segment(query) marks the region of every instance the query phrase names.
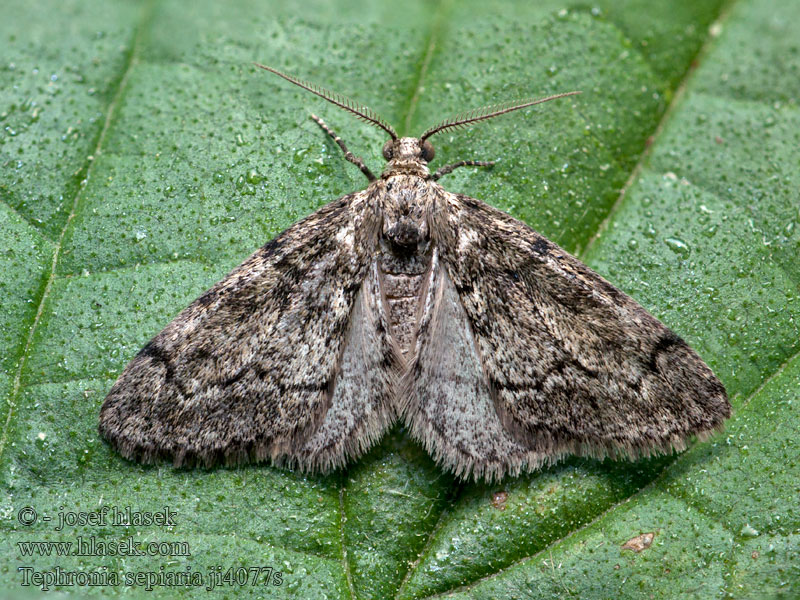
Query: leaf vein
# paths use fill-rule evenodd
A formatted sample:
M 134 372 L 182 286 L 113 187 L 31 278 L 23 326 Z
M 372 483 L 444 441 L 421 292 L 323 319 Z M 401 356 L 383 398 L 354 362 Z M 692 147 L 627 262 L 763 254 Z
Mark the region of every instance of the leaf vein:
M 0 456 L 1 458 L 7 442 L 9 428 L 15 412 L 16 405 L 22 386 L 22 377 L 37 329 L 40 323 L 54 281 L 65 236 L 78 212 L 84 186 L 80 186 L 75 192 L 69 214 L 55 244 L 47 281 L 39 299 L 36 313 L 28 331 L 28 335 L 18 361 L 7 403 L 7 413 L 0 437 Z M 100 154 L 116 108 L 126 89 L 128 79 L 137 59 L 143 32 L 153 13 L 153 4 L 152 0 L 143 11 L 143 15 L 136 32 L 130 53 L 117 89 L 108 107 L 105 120 L 92 155 L 96 157 Z M 94 162 L 90 162 L 86 169 L 86 180 L 89 179 L 93 170 Z

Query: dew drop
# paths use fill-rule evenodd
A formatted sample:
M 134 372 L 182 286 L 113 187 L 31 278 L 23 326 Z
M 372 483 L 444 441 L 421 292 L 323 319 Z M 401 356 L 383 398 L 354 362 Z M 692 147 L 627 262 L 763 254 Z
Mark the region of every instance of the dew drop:
M 303 148 L 295 151 L 293 158 L 294 163 L 301 163 L 308 154 L 310 150 L 309 148 Z
M 747 523 L 742 528 L 740 532 L 741 536 L 752 538 L 760 536 L 760 532 Z
M 679 238 L 671 237 L 664 240 L 665 244 L 676 254 L 684 258 L 688 257 L 691 251 L 687 243 Z
M 706 237 L 710 238 L 714 237 L 719 227 L 715 224 L 711 224 L 702 230 L 702 234 Z

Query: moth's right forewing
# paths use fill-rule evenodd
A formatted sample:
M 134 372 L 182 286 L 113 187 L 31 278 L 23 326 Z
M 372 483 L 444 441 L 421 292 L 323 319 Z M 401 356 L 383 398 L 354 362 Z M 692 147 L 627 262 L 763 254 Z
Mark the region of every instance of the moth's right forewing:
M 723 385 L 689 346 L 630 298 L 553 243 L 510 216 L 479 201 L 442 190 L 431 216 L 432 237 L 468 320 L 497 416 L 510 436 L 530 451 L 525 462 L 530 469 L 568 453 L 596 456 L 637 456 L 683 448 L 689 435 L 705 436 L 720 427 L 731 411 Z M 506 461 L 513 471 L 515 460 Z
M 376 435 L 373 429 L 389 420 L 390 382 L 386 377 L 372 380 L 374 406 L 363 432 L 364 440 L 343 445 L 329 436 L 327 449 L 300 451 L 320 426 L 334 398 L 337 385 L 343 385 L 341 362 L 347 345 L 389 353 L 382 340 L 354 342 L 351 318 L 359 295 L 358 319 L 363 315 L 369 300 L 364 298 L 364 283 L 371 269 L 380 219 L 367 189 L 330 203 L 268 243 L 181 313 L 136 356 L 111 389 L 101 410 L 100 431 L 124 456 L 146 462 L 169 457 L 177 464 L 231 462 L 270 459 L 275 462 L 291 462 L 308 469 L 322 469 L 341 463 L 346 455 L 362 449 Z

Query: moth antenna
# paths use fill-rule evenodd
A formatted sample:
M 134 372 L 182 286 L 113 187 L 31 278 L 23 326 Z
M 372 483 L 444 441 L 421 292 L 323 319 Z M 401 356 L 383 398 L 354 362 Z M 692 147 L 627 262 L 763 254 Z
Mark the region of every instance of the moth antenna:
M 500 115 L 534 105 L 568 96 L 576 95 L 582 93 L 579 91 L 573 91 L 562 93 L 538 99 L 528 99 L 487 106 L 459 114 L 425 131 L 420 138 L 421 142 L 430 137 L 442 131 L 466 127 L 480 121 L 486 120 Z
M 258 63 L 254 63 L 255 66 L 259 67 L 279 76 L 292 83 L 354 114 L 362 120 L 381 128 L 389 134 L 393 140 L 397 140 L 397 135 L 394 129 L 387 123 L 374 111 L 368 107 L 359 104 L 348 97 L 331 91 L 316 84 L 301 80 L 270 67 Z

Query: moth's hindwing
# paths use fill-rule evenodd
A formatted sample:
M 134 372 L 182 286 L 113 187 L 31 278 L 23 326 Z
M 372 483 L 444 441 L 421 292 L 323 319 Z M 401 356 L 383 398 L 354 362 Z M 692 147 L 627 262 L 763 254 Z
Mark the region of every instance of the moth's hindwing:
M 170 457 L 176 465 L 230 463 L 264 459 L 324 472 L 363 452 L 395 418 L 393 365 L 396 359 L 375 294 L 374 251 L 380 221 L 367 190 L 333 201 L 267 244 L 181 313 L 138 354 L 115 383 L 102 406 L 99 430 L 124 456 L 146 462 Z
M 417 359 L 406 374 L 409 403 L 404 407 L 411 434 L 419 440 L 436 461 L 459 476 L 492 479 L 501 477 L 506 472 L 517 474 L 528 457 L 529 451 L 506 431 L 498 418 L 481 362 L 471 325 L 448 273 L 439 260 L 435 250 L 417 340 Z
M 441 190 L 430 215 L 431 234 L 438 256 L 420 323 L 417 360 L 407 376 L 416 396 L 405 405 L 405 418 L 413 433 L 437 459 L 460 475 L 491 478 L 536 468 L 567 454 L 634 457 L 684 448 L 688 436 L 706 436 L 720 427 L 731 411 L 723 385 L 690 347 L 631 299 L 572 256 L 519 221 L 475 199 L 449 193 Z

